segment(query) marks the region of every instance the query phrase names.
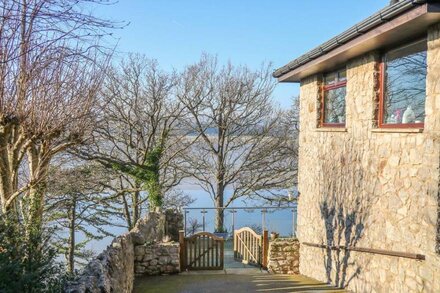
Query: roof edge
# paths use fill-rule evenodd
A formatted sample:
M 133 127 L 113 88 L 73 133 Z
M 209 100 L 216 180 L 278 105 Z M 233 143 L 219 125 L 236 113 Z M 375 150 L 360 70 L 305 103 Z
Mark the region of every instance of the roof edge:
M 273 73 L 273 77 L 278 78 L 291 71 L 317 58 L 326 54 L 332 50 L 354 39 L 380 25 L 417 6 L 427 3 L 429 0 L 404 0 L 384 8 L 357 24 L 347 30 L 297 58 L 285 65 L 277 69 Z

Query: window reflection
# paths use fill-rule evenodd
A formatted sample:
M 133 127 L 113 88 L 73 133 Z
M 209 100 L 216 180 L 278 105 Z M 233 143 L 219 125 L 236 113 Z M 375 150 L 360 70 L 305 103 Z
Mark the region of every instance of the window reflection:
M 341 125 L 345 124 L 345 107 L 346 85 L 346 69 L 334 72 L 324 75 L 324 94 L 323 101 L 324 99 L 323 108 L 323 124 L 337 124 Z
M 344 86 L 342 87 L 325 91 L 325 104 L 324 123 L 345 123 L 345 103 L 346 87 Z
M 383 124 L 400 124 L 423 123 L 425 115 L 426 84 L 427 64 L 426 39 L 406 46 L 390 52 L 385 56 L 385 76 L 383 110 Z

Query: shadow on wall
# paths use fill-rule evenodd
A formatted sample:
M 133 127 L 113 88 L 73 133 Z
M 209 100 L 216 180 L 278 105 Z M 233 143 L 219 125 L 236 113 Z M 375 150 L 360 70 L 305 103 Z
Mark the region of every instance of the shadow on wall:
M 320 205 L 321 215 L 325 222 L 326 234 L 326 256 L 324 260 L 324 265 L 326 269 L 327 282 L 331 283 L 340 288 L 345 288 L 350 282 L 354 278 L 361 273 L 361 267 L 357 266 L 355 262 L 349 262 L 350 256 L 350 250 L 332 250 L 332 247 L 337 247 L 356 246 L 357 242 L 361 238 L 365 228 L 363 222 L 357 221 L 358 214 L 353 211 L 346 213 L 343 207 L 334 205 L 325 201 Z M 351 275 L 347 277 L 347 269 L 350 265 L 356 267 Z M 331 275 L 334 267 L 334 277 Z
M 351 258 L 351 251 L 344 248 L 355 247 L 364 235 L 370 211 L 371 202 L 377 180 L 371 177 L 367 171 L 371 163 L 365 142 L 357 144 L 353 141 L 346 141 L 342 147 L 331 144 L 327 152 L 332 150 L 334 154 L 331 158 L 327 156 L 320 157 L 321 167 L 320 177 L 321 187 L 320 211 L 325 230 L 323 242 L 326 246 L 323 263 L 325 267 L 327 282 L 339 288 L 346 288 L 350 282 L 361 274 L 363 267 Z M 337 149 L 341 149 L 338 153 L 334 153 Z

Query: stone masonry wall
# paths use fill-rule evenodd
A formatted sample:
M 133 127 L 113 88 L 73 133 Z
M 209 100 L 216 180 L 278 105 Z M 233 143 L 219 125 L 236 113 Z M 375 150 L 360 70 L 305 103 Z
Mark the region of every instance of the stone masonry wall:
M 300 106 L 299 187 L 300 195 L 298 206 L 298 237 L 301 243 L 306 242 L 331 246 L 352 246 L 422 254 L 427 258 L 423 261 L 405 258 L 349 251 L 345 252 L 313 247 L 301 244 L 300 251 L 300 273 L 358 292 L 440 292 L 440 257 L 436 250 L 437 242 L 439 189 L 440 76 L 440 24 L 428 30 L 428 65 L 425 127 L 422 132 L 399 130 L 380 130 L 375 127 L 376 109 L 378 94 L 378 68 L 379 54 L 372 53 L 349 61 L 347 67 L 346 129 L 317 129 L 317 122 L 320 93 L 318 76 L 312 76 L 301 81 Z
M 167 243 L 159 243 L 147 244 L 135 247 L 135 276 L 148 275 L 174 274 L 180 271 L 179 242 L 169 242 Z
M 150 254 L 150 252 L 159 253 L 158 259 L 166 256 L 172 258 L 169 264 L 174 266 L 175 258 L 175 243 L 160 243 L 166 234 L 171 239 L 175 238 L 174 233 L 169 234 L 164 232 L 169 223 L 176 223 L 182 217 L 175 212 L 167 212 L 163 214 L 156 212 L 151 212 L 145 217 L 139 220 L 131 231 L 115 238 L 109 246 L 86 266 L 81 275 L 77 277 L 74 281 L 68 283 L 64 291 L 68 293 L 105 293 L 116 292 L 127 293 L 132 292 L 135 273 L 135 267 L 139 264 L 136 260 L 140 257 L 140 251 Z M 171 268 L 165 266 L 165 271 L 171 271 Z M 167 264 L 169 262 L 160 261 Z
M 268 268 L 269 272 L 276 274 L 299 274 L 299 260 L 300 262 L 299 249 L 300 245 L 298 240 L 293 238 L 279 238 L 270 242 L 269 246 L 268 257 L 269 255 L 268 264 Z

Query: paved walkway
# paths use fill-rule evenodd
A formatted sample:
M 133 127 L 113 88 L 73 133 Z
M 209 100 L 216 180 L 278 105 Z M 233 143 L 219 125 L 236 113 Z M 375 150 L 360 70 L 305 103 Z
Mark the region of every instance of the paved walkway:
M 269 293 L 284 292 L 347 292 L 345 291 L 336 289 L 316 280 L 302 276 L 273 275 L 263 272 L 257 273 L 247 272 L 241 269 L 229 269 L 232 271 L 221 271 L 216 273 L 210 272 L 193 272 L 177 275 L 150 277 L 138 278 L 135 283 L 134 293 L 216 293 L 265 292 Z
M 260 271 L 260 268 L 256 266 L 245 264 L 234 259 L 233 242 L 232 240 L 227 240 L 229 241 L 225 241 L 224 252 L 224 268 L 227 269 L 247 269 L 256 271 Z
M 138 278 L 135 282 L 134 293 L 238 293 L 265 292 L 270 293 L 285 292 L 347 292 L 343 290 L 336 289 L 316 280 L 302 276 L 274 275 L 269 274 L 268 272 L 257 267 L 241 263 L 234 260 L 232 248 L 232 244 L 229 241 L 225 243 L 224 260 L 224 270 L 214 271 L 194 271 L 184 272 L 178 275 L 147 277 Z

